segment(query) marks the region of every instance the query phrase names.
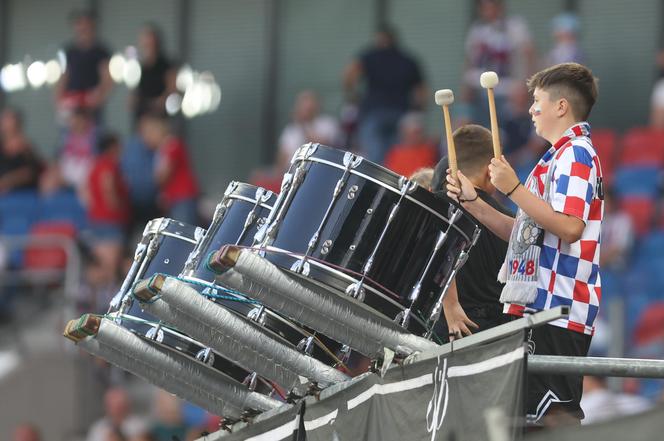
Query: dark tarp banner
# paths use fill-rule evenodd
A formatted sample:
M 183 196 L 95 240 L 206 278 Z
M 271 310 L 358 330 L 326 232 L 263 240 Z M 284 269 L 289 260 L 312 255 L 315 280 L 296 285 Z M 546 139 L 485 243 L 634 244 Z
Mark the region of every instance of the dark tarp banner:
M 270 419 L 245 428 L 222 440 L 291 440 L 324 441 L 447 440 L 487 440 L 493 438 L 486 426 L 489 413 L 500 415 L 503 421 L 522 421 L 522 400 L 525 370 L 524 332 L 520 331 L 497 341 L 457 351 L 404 366 L 389 369 L 383 378 L 372 374 L 319 401 L 309 397 L 301 408 L 277 415 L 278 423 Z M 515 440 L 519 435 L 518 423 L 509 426 L 508 438 Z

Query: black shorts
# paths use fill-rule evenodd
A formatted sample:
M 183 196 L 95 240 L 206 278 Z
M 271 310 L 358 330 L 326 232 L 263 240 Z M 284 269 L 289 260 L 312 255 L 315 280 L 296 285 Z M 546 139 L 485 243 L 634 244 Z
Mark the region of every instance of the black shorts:
M 573 416 L 580 420 L 585 417 L 580 405 L 582 393 L 583 377 L 579 375 L 528 374 L 527 378 L 526 405 L 527 420 L 529 424 L 536 424 L 546 413 L 551 406 L 561 406 Z M 575 356 L 586 356 L 591 342 L 591 336 L 552 325 L 546 325 L 530 329 L 528 347 L 529 354 L 544 355 Z

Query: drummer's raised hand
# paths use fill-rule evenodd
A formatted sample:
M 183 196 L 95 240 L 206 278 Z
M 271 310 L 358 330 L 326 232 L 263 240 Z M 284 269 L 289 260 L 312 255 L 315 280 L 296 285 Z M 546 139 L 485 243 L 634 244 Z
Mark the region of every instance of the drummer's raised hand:
M 478 195 L 473 184 L 461 171 L 457 171 L 457 180 L 452 176 L 448 168 L 447 180 L 447 195 L 454 200 L 461 203 L 468 201 L 472 201 L 477 199 Z

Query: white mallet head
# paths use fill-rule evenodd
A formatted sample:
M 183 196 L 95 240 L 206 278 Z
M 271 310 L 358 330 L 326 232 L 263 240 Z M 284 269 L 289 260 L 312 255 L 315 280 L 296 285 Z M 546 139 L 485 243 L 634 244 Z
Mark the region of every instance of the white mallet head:
M 492 71 L 488 71 L 481 74 L 480 79 L 480 83 L 483 88 L 488 89 L 493 89 L 498 85 L 499 81 L 498 75 Z
M 454 95 L 452 90 L 448 89 L 443 89 L 435 92 L 435 100 L 436 104 L 440 106 L 451 105 L 454 101 Z

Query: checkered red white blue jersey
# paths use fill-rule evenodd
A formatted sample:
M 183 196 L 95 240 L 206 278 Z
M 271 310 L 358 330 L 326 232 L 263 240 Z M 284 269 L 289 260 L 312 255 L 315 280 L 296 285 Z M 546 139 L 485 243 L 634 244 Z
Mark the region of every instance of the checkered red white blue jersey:
M 570 306 L 569 319 L 558 319 L 550 324 L 593 336 L 601 295 L 601 283 L 599 271 L 600 233 L 603 210 L 603 199 L 601 187 L 602 176 L 601 165 L 590 139 L 590 126 L 584 122 L 573 126 L 543 155 L 524 185 L 539 197 L 543 198 L 546 176 L 555 155 L 554 167 L 549 190 L 549 201 L 555 211 L 576 217 L 584 221 L 585 225 L 581 238 L 573 243 L 566 243 L 551 232 L 544 231 L 543 244 L 539 260 L 537 283 L 537 295 L 535 301 L 527 305 L 506 304 L 504 313 L 521 316 L 525 312 L 535 312 L 563 305 Z

